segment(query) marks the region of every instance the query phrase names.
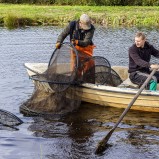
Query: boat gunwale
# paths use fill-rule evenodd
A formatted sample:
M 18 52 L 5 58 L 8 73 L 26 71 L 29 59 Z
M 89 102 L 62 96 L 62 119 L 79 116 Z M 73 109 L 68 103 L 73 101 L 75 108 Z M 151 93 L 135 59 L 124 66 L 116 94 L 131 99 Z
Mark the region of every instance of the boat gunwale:
M 93 90 L 98 90 L 104 92 L 104 91 L 116 93 L 134 94 L 136 94 L 137 93 L 139 89 L 128 88 L 124 87 L 117 87 L 102 85 L 98 84 L 84 83 L 81 85 L 77 87 L 81 88 L 85 88 Z M 26 68 L 27 69 L 30 71 L 33 71 L 31 72 L 38 74 L 43 72 L 34 71 L 37 69 L 33 68 L 33 64 L 35 67 L 35 64 L 43 65 L 48 66 L 47 63 L 25 63 L 24 65 Z M 141 93 L 141 95 L 146 96 L 159 96 L 159 90 L 155 91 L 147 90 L 143 90 Z
M 96 84 L 85 83 L 80 86 L 79 87 L 85 88 L 93 90 L 98 90 L 103 92 L 108 91 L 106 92 L 120 93 L 131 94 L 135 94 L 137 93 L 139 89 L 128 88 L 124 88 L 109 86 L 98 85 Z M 143 90 L 141 93 L 141 95 L 148 96 L 159 96 L 159 91 L 153 91 L 147 90 Z M 98 87 L 100 88 L 97 88 Z

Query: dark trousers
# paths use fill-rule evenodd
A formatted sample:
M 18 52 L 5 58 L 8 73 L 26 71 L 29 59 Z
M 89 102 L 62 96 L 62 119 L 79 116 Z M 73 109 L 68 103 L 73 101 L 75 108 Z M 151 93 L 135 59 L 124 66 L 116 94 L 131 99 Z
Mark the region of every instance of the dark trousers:
M 150 73 L 137 71 L 135 72 L 130 73 L 129 77 L 132 83 L 136 84 L 140 86 L 143 84 L 148 77 L 151 72 Z M 155 71 L 157 72 L 152 76 L 152 80 L 157 81 L 155 82 L 159 83 L 159 71 Z M 149 84 L 148 83 L 147 88 L 149 88 Z

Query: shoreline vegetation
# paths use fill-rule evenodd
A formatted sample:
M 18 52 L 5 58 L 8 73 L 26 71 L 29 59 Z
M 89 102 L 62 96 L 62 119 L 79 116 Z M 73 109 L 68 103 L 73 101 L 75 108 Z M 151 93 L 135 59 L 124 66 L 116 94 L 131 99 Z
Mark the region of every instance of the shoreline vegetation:
M 44 5 L 40 5 L 18 4 L 4 4 L 0 3 L 0 26 L 5 27 L 12 29 L 20 27 L 33 26 L 61 26 L 66 25 L 69 21 L 78 19 L 82 13 L 88 14 L 91 18 L 93 23 L 99 25 L 106 27 L 112 27 L 116 28 L 123 27 L 140 27 L 159 28 L 159 6 L 62 6 Z

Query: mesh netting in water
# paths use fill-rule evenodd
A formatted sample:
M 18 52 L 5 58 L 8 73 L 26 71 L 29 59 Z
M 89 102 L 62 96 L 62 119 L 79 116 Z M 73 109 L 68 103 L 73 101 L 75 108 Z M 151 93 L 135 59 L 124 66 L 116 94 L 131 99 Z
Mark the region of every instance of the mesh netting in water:
M 40 84 L 44 83 L 48 84 L 51 89 L 53 93 L 46 92 L 44 88 L 40 90 L 38 86 L 35 87 L 35 90 L 31 98 L 20 107 L 22 114 L 24 111 L 28 113 L 28 115 L 33 113 L 34 114 L 39 114 L 62 113 L 66 113 L 72 111 L 80 106 L 81 100 L 81 94 L 76 95 L 76 88 L 83 83 L 89 83 L 101 85 L 115 86 L 119 85 L 122 81 L 119 76 L 115 71 L 111 69 L 111 66 L 108 60 L 102 57 L 98 56 L 91 57 L 81 52 L 78 52 L 72 44 L 68 43 L 64 43 L 60 49 L 55 49 L 55 50 L 50 59 L 47 70 L 43 73 L 30 76 L 33 80 Z
M 5 110 L 0 109 L 0 124 L 6 125 L 9 126 L 14 126 L 19 125 L 23 123 L 23 121 L 15 115 L 10 112 L 9 112 Z

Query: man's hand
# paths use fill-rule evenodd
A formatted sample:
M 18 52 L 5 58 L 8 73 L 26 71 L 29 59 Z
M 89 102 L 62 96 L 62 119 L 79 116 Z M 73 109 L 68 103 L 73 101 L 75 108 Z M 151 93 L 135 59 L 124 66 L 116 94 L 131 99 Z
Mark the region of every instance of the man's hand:
M 55 46 L 57 49 L 60 49 L 61 45 L 60 41 L 59 43 L 58 41 Z
M 158 70 L 159 69 L 159 65 L 157 64 L 151 64 L 150 67 L 152 69 L 157 69 Z
M 72 39 L 71 42 L 74 46 L 77 45 L 78 45 L 78 40 Z

